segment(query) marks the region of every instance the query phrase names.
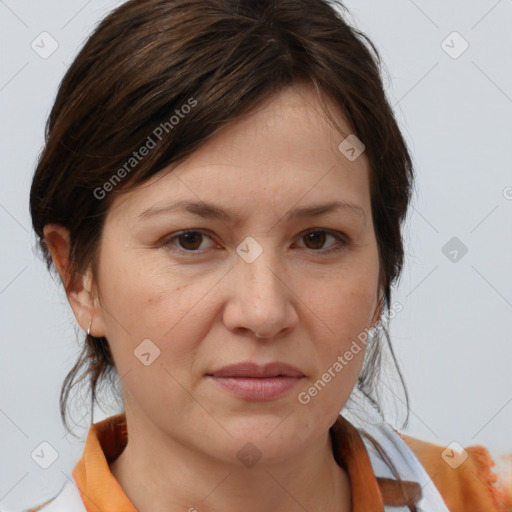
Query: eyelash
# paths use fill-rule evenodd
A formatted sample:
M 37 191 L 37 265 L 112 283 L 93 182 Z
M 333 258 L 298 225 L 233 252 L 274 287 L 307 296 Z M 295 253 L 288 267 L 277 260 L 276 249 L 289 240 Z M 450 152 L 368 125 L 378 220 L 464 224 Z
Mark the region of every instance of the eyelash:
M 205 251 L 197 250 L 188 250 L 186 249 L 173 247 L 174 241 L 187 234 L 193 234 L 198 233 L 211 239 L 213 238 L 201 229 L 188 229 L 176 233 L 171 236 L 164 239 L 161 245 L 170 251 L 175 252 L 179 252 L 188 256 L 197 257 L 202 255 Z M 299 234 L 299 239 L 301 239 L 305 236 L 312 233 L 325 233 L 334 237 L 339 243 L 328 249 L 310 249 L 311 252 L 327 255 L 333 254 L 345 250 L 350 243 L 338 232 L 325 229 L 310 229 Z

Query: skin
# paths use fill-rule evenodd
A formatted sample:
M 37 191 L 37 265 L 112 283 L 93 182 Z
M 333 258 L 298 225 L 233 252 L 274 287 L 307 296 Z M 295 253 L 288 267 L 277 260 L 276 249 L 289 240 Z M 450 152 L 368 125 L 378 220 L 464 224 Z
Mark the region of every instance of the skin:
M 364 153 L 352 162 L 337 149 L 340 143 L 352 130 L 344 118 L 335 113 L 345 132 L 343 136 L 329 124 L 313 87 L 295 84 L 249 115 L 219 132 L 187 160 L 116 199 L 105 222 L 95 276 L 90 268 L 67 295 L 78 322 L 85 331 L 92 317 L 91 334 L 107 337 L 122 384 L 130 442 L 110 468 L 129 498 L 140 512 L 199 511 L 350 511 L 351 497 L 349 477 L 333 458 L 329 430 L 352 391 L 363 364 L 364 348 L 306 405 L 298 401 L 299 392 L 308 390 L 347 349 L 361 331 L 375 325 L 380 316 L 378 251 L 371 213 L 368 160 Z M 260 402 L 240 399 L 205 376 L 214 369 L 246 360 L 259 362 L 282 361 L 298 367 L 304 375 L 299 384 L 278 399 Z M 182 210 L 139 217 L 147 209 L 177 199 L 202 200 L 233 211 L 241 217 L 238 223 L 200 217 Z M 360 206 L 366 218 L 345 210 L 289 221 L 284 216 L 289 210 L 339 199 Z M 64 227 L 48 224 L 44 232 L 59 272 L 65 280 L 69 237 Z M 150 338 L 161 354 L 147 367 L 133 354 L 142 340 Z M 241 258 L 235 250 L 250 235 L 264 250 L 251 264 Z M 250 440 L 262 455 L 254 467 L 243 466 L 236 453 Z M 195 238 L 170 240 L 170 236 L 185 229 L 203 230 Z M 326 233 L 322 229 L 337 232 L 345 243 Z

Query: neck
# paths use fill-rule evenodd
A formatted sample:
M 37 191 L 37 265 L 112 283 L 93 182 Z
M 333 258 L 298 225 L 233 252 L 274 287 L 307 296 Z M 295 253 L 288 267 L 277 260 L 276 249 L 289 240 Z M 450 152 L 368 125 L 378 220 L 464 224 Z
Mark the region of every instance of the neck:
M 280 464 L 247 466 L 231 465 L 177 442 L 146 419 L 132 418 L 127 410 L 128 443 L 121 455 L 110 465 L 111 471 L 138 512 L 201 512 L 212 511 L 233 512 L 241 510 L 250 510 L 254 512 L 280 511 L 285 512 L 327 512 L 347 512 L 351 510 L 351 494 L 349 476 L 335 461 L 329 432 L 301 452 Z

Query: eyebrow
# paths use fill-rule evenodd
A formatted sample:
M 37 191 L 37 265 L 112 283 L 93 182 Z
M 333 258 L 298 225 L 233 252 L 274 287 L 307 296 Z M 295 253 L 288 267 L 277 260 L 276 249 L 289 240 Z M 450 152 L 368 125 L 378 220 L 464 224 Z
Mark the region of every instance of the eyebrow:
M 205 218 L 210 218 L 222 220 L 232 224 L 236 224 L 240 223 L 241 219 L 235 212 L 228 209 L 224 209 L 214 204 L 201 201 L 187 200 L 180 200 L 172 202 L 153 206 L 139 214 L 139 220 L 143 221 L 158 214 L 169 213 L 180 209 L 198 216 Z M 322 214 L 340 212 L 359 218 L 366 224 L 366 216 L 364 210 L 359 206 L 352 203 L 337 200 L 325 203 L 296 208 L 289 211 L 284 217 L 287 221 L 318 216 Z

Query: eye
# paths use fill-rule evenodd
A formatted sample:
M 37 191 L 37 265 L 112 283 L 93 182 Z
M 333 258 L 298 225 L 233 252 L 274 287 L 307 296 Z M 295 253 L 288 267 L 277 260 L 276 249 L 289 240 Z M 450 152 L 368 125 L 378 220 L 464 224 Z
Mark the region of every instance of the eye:
M 336 232 L 332 232 L 327 230 L 315 229 L 316 230 L 311 230 L 301 235 L 301 239 L 304 239 L 306 243 L 306 247 L 315 251 L 320 253 L 319 248 L 323 253 L 338 251 L 343 249 L 349 244 L 346 240 Z M 322 247 L 325 243 L 328 237 L 334 237 L 335 243 L 328 248 L 322 250 Z
M 211 239 L 210 237 L 201 231 L 195 230 L 186 230 L 177 233 L 165 240 L 163 244 L 171 250 L 181 250 L 184 252 L 197 252 L 201 248 L 201 244 L 204 238 Z M 177 241 L 178 247 L 175 246 Z

